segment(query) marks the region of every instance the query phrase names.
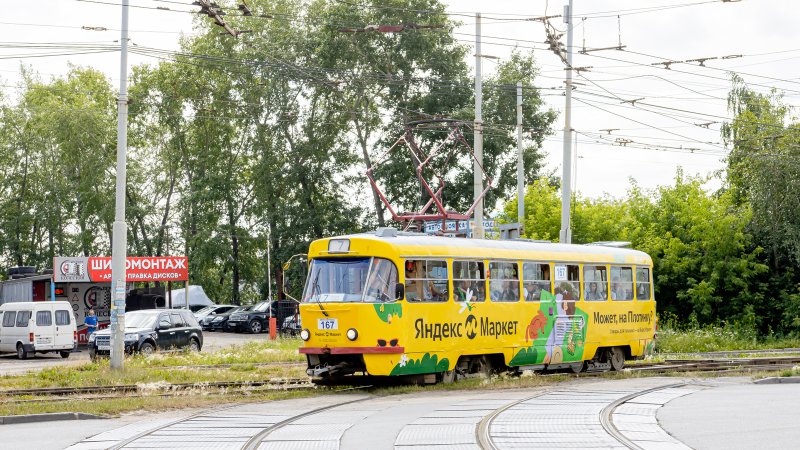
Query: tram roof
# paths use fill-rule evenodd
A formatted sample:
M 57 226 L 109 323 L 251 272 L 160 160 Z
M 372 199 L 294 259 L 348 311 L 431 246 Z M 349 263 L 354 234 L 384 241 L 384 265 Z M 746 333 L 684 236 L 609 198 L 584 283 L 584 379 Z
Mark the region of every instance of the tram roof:
M 445 257 L 501 259 L 509 259 L 576 262 L 593 262 L 639 264 L 652 265 L 652 260 L 648 254 L 637 250 L 601 245 L 588 245 L 566 244 L 520 240 L 500 240 L 455 238 L 402 232 L 383 234 L 379 232 L 369 232 L 328 238 L 315 241 L 318 245 L 312 245 L 311 252 L 327 256 L 327 244 L 319 245 L 332 239 L 349 239 L 357 241 L 370 241 L 385 244 L 402 257 L 416 256 L 421 257 Z

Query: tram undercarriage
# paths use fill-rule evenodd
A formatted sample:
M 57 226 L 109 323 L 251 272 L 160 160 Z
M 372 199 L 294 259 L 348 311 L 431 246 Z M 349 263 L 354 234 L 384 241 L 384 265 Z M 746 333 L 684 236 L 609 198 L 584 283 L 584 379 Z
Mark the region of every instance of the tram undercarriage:
M 431 384 L 441 383 L 448 384 L 462 379 L 486 377 L 503 373 L 512 376 L 519 376 L 524 371 L 529 370 L 538 373 L 548 373 L 560 371 L 567 371 L 572 373 L 618 371 L 623 369 L 625 360 L 631 353 L 623 347 L 600 347 L 591 360 L 553 364 L 542 364 L 510 367 L 506 365 L 502 354 L 466 355 L 460 357 L 454 370 L 427 374 L 392 376 L 375 376 L 368 373 L 364 362 L 363 355 L 357 354 L 334 355 L 330 354 L 308 354 L 308 363 L 307 374 L 312 378 L 312 382 L 319 385 L 366 385 Z

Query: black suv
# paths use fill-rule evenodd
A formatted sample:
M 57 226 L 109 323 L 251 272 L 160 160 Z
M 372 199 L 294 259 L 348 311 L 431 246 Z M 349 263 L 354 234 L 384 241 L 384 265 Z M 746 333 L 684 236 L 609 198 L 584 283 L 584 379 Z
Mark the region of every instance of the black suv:
M 199 324 L 190 311 L 183 309 L 171 309 L 167 310 L 143 310 L 131 312 L 125 315 L 125 330 L 124 345 L 126 353 L 139 352 L 146 355 L 158 350 L 189 348 L 193 351 L 200 351 L 203 344 L 203 335 Z M 99 355 L 110 355 L 110 329 L 102 329 L 89 336 L 89 355 L 93 360 Z
M 288 302 L 280 302 L 276 300 L 271 302 L 267 301 L 261 302 L 255 305 L 247 311 L 238 311 L 233 313 L 229 318 L 226 325 L 226 330 L 243 331 L 248 331 L 252 333 L 259 333 L 269 329 L 269 319 L 271 316 L 276 318 L 278 327 L 282 325 L 286 316 L 292 313 L 291 309 L 292 305 L 283 305 Z

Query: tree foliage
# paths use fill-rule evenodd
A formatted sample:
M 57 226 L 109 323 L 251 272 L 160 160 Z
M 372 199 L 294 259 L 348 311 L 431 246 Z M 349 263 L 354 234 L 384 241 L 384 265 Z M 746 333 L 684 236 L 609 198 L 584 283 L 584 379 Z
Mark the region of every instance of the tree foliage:
M 222 32 L 204 17 L 197 17 L 192 35 L 182 37 L 178 53 L 158 53 L 161 62 L 132 68 L 129 92 L 127 211 L 129 255 L 187 254 L 190 262 L 190 282 L 201 285 L 218 302 L 250 302 L 276 291 L 283 275 L 281 262 L 306 251 L 311 239 L 361 230 L 383 220 L 382 207 L 361 201 L 368 188 L 363 172 L 410 119 L 437 114 L 469 118 L 473 82 L 466 63 L 467 49 L 453 35 L 454 25 L 438 0 L 372 1 L 362 4 L 324 0 L 257 0 L 248 3 L 255 16 L 229 16 L 225 19 L 235 28 L 248 31 L 235 38 Z M 109 255 L 114 209 L 117 95 L 109 80 L 93 69 L 73 67 L 67 75 L 44 81 L 26 70 L 19 91 L 9 90 L 0 102 L 0 245 L 4 265 L 49 266 L 54 255 Z M 402 208 L 407 184 L 415 185 L 407 154 L 389 162 L 389 174 L 380 180 Z M 516 56 L 502 65 L 496 82 L 532 84 L 535 67 L 531 57 Z M 502 142 L 486 137 L 490 170 L 509 164 L 512 129 L 507 129 Z M 487 120 L 498 121 L 513 113 L 513 99 L 505 92 L 487 94 Z M 536 112 L 542 105 L 535 90 L 526 88 L 526 126 L 543 130 Z M 374 24 L 406 26 L 400 32 L 347 32 L 347 28 L 363 28 Z M 536 175 L 540 139 L 529 138 L 529 176 Z M 465 183 L 449 206 L 462 205 L 472 196 Z M 472 164 L 463 161 L 451 169 L 466 180 Z M 291 275 L 295 295 L 302 273 Z M 443 136 L 430 134 L 429 143 L 441 142 Z
M 776 327 L 775 316 L 767 304 L 759 280 L 769 270 L 761 260 L 762 250 L 754 245 L 747 228 L 751 215 L 749 207 L 736 205 L 730 193 L 715 195 L 705 192 L 701 178 L 688 178 L 679 171 L 673 184 L 646 193 L 633 184 L 626 199 L 603 198 L 599 199 L 575 198 L 573 210 L 573 242 L 578 244 L 602 241 L 630 241 L 633 248 L 647 252 L 654 260 L 655 290 L 659 310 L 701 323 L 731 320 L 748 321 L 764 328 Z M 525 200 L 525 236 L 534 239 L 558 240 L 560 226 L 560 194 L 546 179 L 540 179 L 527 189 Z M 506 204 L 505 215 L 516 218 L 517 204 L 515 199 Z

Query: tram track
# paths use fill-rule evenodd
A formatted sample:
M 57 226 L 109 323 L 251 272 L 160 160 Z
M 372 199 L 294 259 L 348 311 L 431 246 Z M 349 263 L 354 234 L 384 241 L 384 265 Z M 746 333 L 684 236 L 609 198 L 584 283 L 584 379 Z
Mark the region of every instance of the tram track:
M 265 380 L 227 381 L 188 383 L 138 384 L 99 386 L 17 389 L 0 391 L 0 398 L 7 397 L 6 399 L 0 399 L 0 403 L 14 402 L 17 397 L 46 397 L 37 401 L 70 400 L 77 399 L 79 395 L 93 395 L 85 399 L 97 399 L 97 395 L 110 394 L 107 398 L 132 397 L 139 396 L 176 395 L 194 390 L 223 389 L 249 389 L 256 388 L 276 390 L 316 389 L 307 378 L 274 378 Z
M 498 415 L 519 404 L 550 392 L 548 389 L 535 395 L 524 398 L 506 405 L 493 411 L 489 414 L 483 417 L 476 427 L 475 431 L 477 445 L 483 450 L 498 450 L 498 447 L 494 443 L 489 432 L 492 423 Z
M 345 401 L 311 410 L 291 417 L 270 426 L 266 428 L 250 438 L 242 447 L 242 450 L 255 450 L 259 448 L 264 440 L 272 433 L 303 418 L 324 412 L 339 407 L 364 401 L 373 398 L 372 396 L 368 396 L 358 399 Z
M 49 401 L 91 400 L 109 398 L 172 396 L 191 395 L 192 391 L 204 392 L 215 391 L 237 392 L 277 390 L 312 390 L 318 388 L 307 378 L 272 378 L 261 380 L 233 381 L 218 381 L 187 383 L 154 383 L 69 387 L 39 388 L 0 390 L 0 403 L 29 403 Z M 788 370 L 800 366 L 800 356 L 787 356 L 783 357 L 749 358 L 681 359 L 650 363 L 636 364 L 625 368 L 623 372 L 636 372 L 657 375 L 685 373 L 730 374 Z M 539 376 L 571 375 L 575 377 L 585 377 L 602 376 L 610 372 L 588 372 L 573 374 L 561 373 L 546 373 Z M 356 385 L 356 389 L 370 388 L 368 380 L 361 385 Z
M 296 414 L 283 420 L 268 426 L 251 436 L 239 447 L 243 450 L 253 450 L 259 448 L 264 440 L 272 433 L 303 418 L 328 411 L 338 407 L 360 402 L 374 398 L 371 396 L 365 396 L 365 397 L 338 402 L 318 408 Z M 147 438 L 155 435 L 172 427 L 178 426 L 203 417 L 213 416 L 230 409 L 239 405 L 227 405 L 209 410 L 201 411 L 182 418 L 165 423 L 158 426 L 135 434 L 108 447 L 112 450 L 122 449 L 131 444 L 135 444 L 138 440 Z
M 636 392 L 618 399 L 605 407 L 600 414 L 600 423 L 604 430 L 615 439 L 628 448 L 632 450 L 644 450 L 643 448 L 630 439 L 614 425 L 613 418 L 614 411 L 621 405 L 629 401 L 649 393 L 657 392 L 662 390 L 683 387 L 687 383 L 677 383 L 669 385 L 646 389 Z

